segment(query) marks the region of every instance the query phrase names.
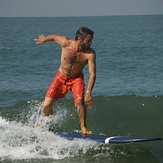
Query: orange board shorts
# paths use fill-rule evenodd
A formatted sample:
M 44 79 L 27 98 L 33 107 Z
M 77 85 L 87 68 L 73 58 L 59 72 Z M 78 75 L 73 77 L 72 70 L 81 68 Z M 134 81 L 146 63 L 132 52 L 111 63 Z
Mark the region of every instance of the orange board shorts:
M 84 82 L 84 76 L 82 73 L 79 77 L 75 78 L 72 78 L 68 77 L 59 71 L 58 71 L 55 78 L 53 80 L 46 93 L 46 97 L 52 98 L 57 100 L 57 99 L 65 97 L 69 90 L 72 91 L 74 98 L 74 105 L 77 106 L 78 106 L 76 99 L 81 98 L 85 97 L 84 96 L 85 83 Z

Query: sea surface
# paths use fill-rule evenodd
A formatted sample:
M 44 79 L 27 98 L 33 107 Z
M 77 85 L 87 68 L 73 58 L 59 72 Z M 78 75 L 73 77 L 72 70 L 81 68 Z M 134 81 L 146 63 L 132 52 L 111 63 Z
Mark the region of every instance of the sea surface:
M 94 104 L 93 108 L 87 110 L 87 127 L 95 134 L 100 135 L 117 136 L 140 137 L 163 137 L 163 15 L 150 15 L 146 16 L 114 16 L 92 17 L 61 17 L 39 18 L 0 18 L 0 162 L 9 163 L 11 162 L 16 163 L 76 163 L 163 163 L 163 142 L 159 141 L 124 145 L 106 145 L 100 144 L 90 141 L 76 139 L 73 141 L 66 140 L 46 130 L 38 129 L 34 129 L 38 121 L 42 121 L 43 117 L 41 112 L 45 94 L 59 67 L 61 50 L 60 46 L 53 42 L 49 42 L 42 45 L 36 45 L 33 39 L 38 37 L 41 34 L 47 35 L 56 34 L 75 38 L 75 34 L 78 29 L 83 26 L 89 27 L 95 32 L 92 47 L 96 51 L 97 57 L 97 79 L 92 93 Z M 65 98 L 58 100 L 53 107 L 54 113 L 52 120 L 52 128 L 57 131 L 80 132 L 79 121 L 76 109 L 73 104 L 73 97 L 70 91 Z M 84 70 L 86 86 L 89 77 L 87 65 Z

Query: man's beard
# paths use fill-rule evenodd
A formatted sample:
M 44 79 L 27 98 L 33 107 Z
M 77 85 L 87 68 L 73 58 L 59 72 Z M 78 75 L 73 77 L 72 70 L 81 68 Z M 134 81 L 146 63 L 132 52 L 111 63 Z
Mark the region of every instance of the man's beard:
M 82 44 L 81 47 L 83 50 L 86 50 L 90 48 L 90 45 L 88 45 Z

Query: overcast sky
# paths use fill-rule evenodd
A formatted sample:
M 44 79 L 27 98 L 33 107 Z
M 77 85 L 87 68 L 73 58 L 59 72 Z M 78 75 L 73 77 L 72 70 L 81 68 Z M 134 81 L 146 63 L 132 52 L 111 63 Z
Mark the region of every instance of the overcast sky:
M 69 16 L 100 16 L 121 15 L 144 15 L 163 14 L 163 0 L 0 0 L 0 17 L 48 17 Z

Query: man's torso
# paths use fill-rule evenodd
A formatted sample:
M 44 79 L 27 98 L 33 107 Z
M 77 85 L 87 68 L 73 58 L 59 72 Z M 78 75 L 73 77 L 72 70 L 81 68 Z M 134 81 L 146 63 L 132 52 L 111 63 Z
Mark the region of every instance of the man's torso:
M 69 77 L 79 77 L 77 76 L 81 75 L 82 71 L 84 67 L 88 62 L 89 54 L 93 52 L 94 51 L 90 48 L 87 50 L 78 52 L 78 47 L 76 46 L 71 46 L 71 45 L 67 47 L 62 47 L 61 62 L 61 64 L 59 70 L 64 74 Z

